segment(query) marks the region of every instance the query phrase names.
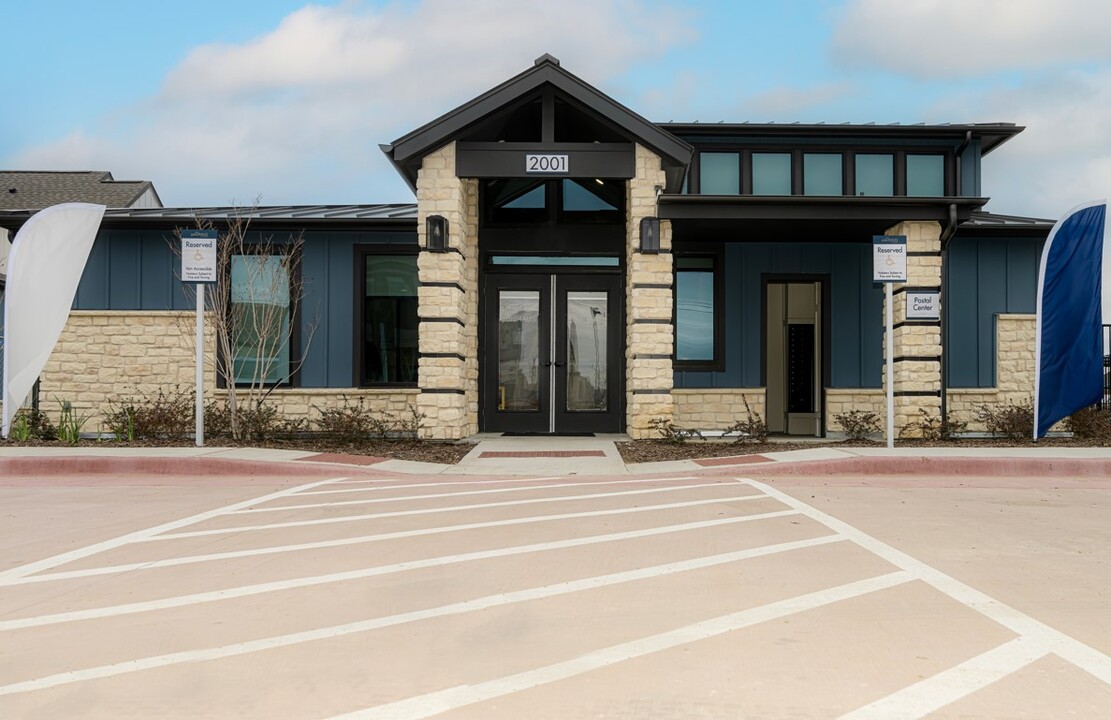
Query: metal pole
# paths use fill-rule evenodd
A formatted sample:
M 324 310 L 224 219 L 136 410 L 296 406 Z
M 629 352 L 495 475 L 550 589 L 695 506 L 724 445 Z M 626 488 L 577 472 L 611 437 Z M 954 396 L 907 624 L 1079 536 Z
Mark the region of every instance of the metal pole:
M 204 406 L 203 391 L 203 367 L 205 287 L 204 283 L 196 283 L 196 390 L 195 395 L 196 399 L 195 416 L 195 441 L 197 447 L 204 447 L 204 433 L 203 410 Z
M 886 333 L 885 342 L 886 346 L 887 414 L 887 449 L 894 449 L 894 392 L 893 387 L 894 383 L 893 372 L 893 306 L 892 283 L 888 282 L 885 286 L 886 298 Z

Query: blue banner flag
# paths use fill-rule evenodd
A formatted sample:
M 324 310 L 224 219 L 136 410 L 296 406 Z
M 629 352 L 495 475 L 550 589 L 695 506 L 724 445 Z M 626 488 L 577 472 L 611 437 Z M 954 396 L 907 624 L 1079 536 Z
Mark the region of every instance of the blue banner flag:
M 1044 246 L 1039 271 L 1037 302 L 1034 414 L 1034 438 L 1044 437 L 1051 426 L 1078 410 L 1099 403 L 1103 394 L 1102 292 L 1103 239 L 1106 209 L 1106 201 L 1097 201 L 1074 208 L 1055 224 Z

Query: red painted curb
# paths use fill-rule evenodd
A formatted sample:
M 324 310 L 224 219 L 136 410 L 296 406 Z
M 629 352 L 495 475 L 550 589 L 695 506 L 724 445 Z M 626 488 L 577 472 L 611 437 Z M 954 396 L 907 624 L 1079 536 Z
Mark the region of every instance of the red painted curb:
M 1111 459 L 1034 458 L 938 457 L 859 457 L 831 460 L 768 463 L 744 468 L 745 473 L 755 475 L 842 475 L 851 474 L 874 475 L 942 475 L 1078 477 L 1111 477 Z
M 303 463 L 271 462 L 197 457 L 124 457 L 67 456 L 63 457 L 24 457 L 0 459 L 0 477 L 52 475 L 135 474 L 189 476 L 254 476 L 263 475 L 273 477 L 304 476 L 333 476 L 341 472 L 340 468 Z

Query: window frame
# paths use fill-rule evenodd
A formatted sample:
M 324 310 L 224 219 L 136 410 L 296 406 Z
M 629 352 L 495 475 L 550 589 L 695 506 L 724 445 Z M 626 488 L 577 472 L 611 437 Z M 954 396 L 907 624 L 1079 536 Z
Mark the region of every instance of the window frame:
M 363 380 L 363 365 L 366 340 L 364 336 L 365 329 L 366 267 L 367 258 L 373 256 L 419 255 L 421 251 L 420 247 L 414 244 L 400 244 L 377 243 L 375 244 L 355 244 L 354 249 L 353 308 L 353 358 L 352 379 L 354 388 L 419 388 L 419 363 L 422 356 L 419 346 L 419 328 L 420 324 L 419 305 L 419 290 L 421 286 L 418 267 L 416 282 L 418 294 L 417 328 L 418 334 L 417 359 L 417 378 L 410 382 L 382 382 L 368 383 Z
M 906 160 L 912 156 L 942 157 L 942 197 L 952 196 L 954 189 L 952 173 L 955 169 L 955 164 L 951 162 L 952 152 L 948 151 L 904 151 L 903 156 L 903 192 L 906 197 L 939 197 L 928 195 L 909 195 L 908 191 L 909 183 L 909 165 Z
M 673 250 L 673 310 L 672 314 L 673 338 L 672 363 L 674 371 L 721 372 L 725 370 L 725 339 L 724 335 L 725 321 L 724 288 L 724 247 L 720 244 L 691 243 L 682 250 Z M 708 259 L 712 260 L 713 296 L 714 305 L 712 338 L 713 342 L 713 355 L 711 359 L 695 360 L 678 360 L 678 276 L 681 271 L 678 260 L 682 258 L 691 258 Z
M 290 317 L 291 329 L 289 339 L 289 365 L 291 369 L 286 380 L 272 383 L 260 383 L 259 388 L 301 388 L 301 369 L 304 361 L 301 345 L 301 306 L 305 297 L 295 297 L 293 291 L 296 286 L 304 289 L 302 274 L 303 252 L 295 252 L 289 267 L 290 271 L 289 276 Z M 229 253 L 227 265 L 224 269 L 227 292 L 227 310 L 231 312 L 232 280 L 232 265 L 234 256 L 260 255 L 264 249 L 271 250 L 284 247 L 277 243 L 244 243 L 244 252 Z M 225 359 L 218 347 L 222 363 L 228 374 L 234 376 L 235 358 Z M 227 389 L 227 380 L 221 373 L 217 373 L 217 389 Z M 235 388 L 251 388 L 251 383 L 235 381 Z M 227 328 L 234 333 L 231 318 L 227 318 Z M 268 255 L 276 254 L 271 251 Z

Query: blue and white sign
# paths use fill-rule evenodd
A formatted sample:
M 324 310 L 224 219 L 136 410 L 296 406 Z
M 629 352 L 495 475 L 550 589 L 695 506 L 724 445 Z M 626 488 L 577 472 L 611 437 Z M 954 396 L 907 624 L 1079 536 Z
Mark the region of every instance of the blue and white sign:
M 216 247 L 218 232 L 214 229 L 206 230 L 181 230 L 181 281 L 191 283 L 213 283 L 217 281 L 217 251 Z
M 882 235 L 873 237 L 873 283 L 907 283 L 907 236 Z

